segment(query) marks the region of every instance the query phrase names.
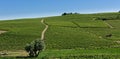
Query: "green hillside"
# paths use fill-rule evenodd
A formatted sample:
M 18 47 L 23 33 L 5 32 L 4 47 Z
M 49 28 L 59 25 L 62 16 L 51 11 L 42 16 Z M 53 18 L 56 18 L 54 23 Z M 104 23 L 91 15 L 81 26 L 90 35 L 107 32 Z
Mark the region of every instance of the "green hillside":
M 110 48 L 118 46 L 118 44 L 114 41 L 118 41 L 120 36 L 119 34 L 120 32 L 119 33 L 120 29 L 119 31 L 119 25 L 118 25 L 120 21 L 118 20 L 109 20 L 105 21 L 107 22 L 116 28 L 109 28 L 109 27 L 104 21 L 100 20 L 92 20 L 96 17 L 105 17 L 103 16 L 109 17 L 113 17 L 118 14 L 113 15 L 112 13 L 112 15 L 102 14 L 94 14 L 92 15 L 69 15 L 57 17 L 46 18 L 46 23 L 51 27 L 48 30 L 46 34 L 46 43 L 47 49 L 82 49 L 80 48 L 84 49 L 89 48 L 87 49 L 96 48 Z M 114 36 L 110 37 L 104 37 L 109 34 L 111 34 Z M 115 25 L 114 23 L 115 21 Z
M 45 27 L 41 24 L 40 20 L 42 19 L 39 18 L 37 19 L 24 19 L 14 20 L 4 21 L 0 21 L 0 30 L 4 30 L 8 32 L 5 33 L 0 35 L 0 50 L 23 50 L 26 44 L 31 42 L 36 39 L 40 38 L 41 34 L 41 32 L 44 28 Z
M 113 59 L 119 59 L 120 53 L 120 25 L 119 27 L 120 22 L 119 13 L 100 13 L 96 14 L 74 14 L 61 16 L 51 17 L 47 17 L 42 19 L 44 19 L 46 24 L 48 24 L 49 27 L 46 33 L 45 34 L 45 47 L 46 47 L 45 51 L 41 52 L 38 58 L 51 59 L 57 59 L 55 58 L 62 59 L 80 59 L 78 58 L 88 59 L 92 58 L 99 59 L 97 58 L 106 59 L 104 58 Z M 0 50 L 23 50 L 25 45 L 33 41 L 38 38 L 40 38 L 41 32 L 43 31 L 44 27 L 44 25 L 40 23 L 41 19 L 41 18 L 39 18 L 35 19 L 25 19 L 6 21 L 1 21 L 0 24 L 0 30 L 2 30 L 9 31 L 0 35 Z M 114 28 L 111 28 L 112 27 Z

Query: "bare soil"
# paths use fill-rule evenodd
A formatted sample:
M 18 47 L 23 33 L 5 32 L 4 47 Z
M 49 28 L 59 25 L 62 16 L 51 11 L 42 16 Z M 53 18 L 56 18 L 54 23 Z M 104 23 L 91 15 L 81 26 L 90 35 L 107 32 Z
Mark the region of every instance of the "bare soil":
M 4 31 L 0 30 L 0 34 L 5 33 L 8 31 Z
M 11 57 L 23 56 L 28 56 L 28 53 L 26 51 L 22 50 L 19 50 L 15 51 L 0 51 L 0 57 L 13 56 Z
M 45 24 L 45 29 L 42 31 L 41 36 L 41 40 L 44 40 L 45 34 L 46 30 L 47 32 L 48 26 L 48 25 L 44 23 L 44 19 L 42 19 L 41 22 L 44 26 Z

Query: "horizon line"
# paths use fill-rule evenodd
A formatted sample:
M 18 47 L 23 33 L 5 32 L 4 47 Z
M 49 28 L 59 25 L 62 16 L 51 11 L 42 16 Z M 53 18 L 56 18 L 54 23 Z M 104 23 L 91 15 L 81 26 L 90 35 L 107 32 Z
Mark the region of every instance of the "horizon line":
M 51 14 L 47 15 L 42 16 L 38 15 L 31 17 L 33 16 L 28 16 L 24 17 L 26 16 L 21 17 L 17 17 L 5 18 L 1 18 L 0 21 L 9 20 L 24 19 L 35 18 L 43 18 L 48 17 L 59 16 L 63 13 L 57 13 L 57 14 L 52 15 L 54 14 L 49 15 Z M 84 14 L 91 14 L 104 13 L 114 13 L 118 11 L 100 11 L 98 12 L 83 12 L 79 13 L 81 12 L 77 12 L 75 13 Z M 69 12 L 65 12 L 67 13 L 69 13 Z M 64 11 L 63 14 L 64 13 L 65 13 Z M 73 11 L 73 13 L 74 13 L 74 12 Z

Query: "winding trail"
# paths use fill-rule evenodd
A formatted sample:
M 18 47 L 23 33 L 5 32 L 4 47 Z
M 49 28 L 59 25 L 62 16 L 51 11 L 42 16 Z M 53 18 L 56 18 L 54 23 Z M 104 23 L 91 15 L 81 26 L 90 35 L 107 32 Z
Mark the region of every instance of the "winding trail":
M 11 57 L 10 56 L 14 57 L 19 56 L 28 56 L 28 53 L 26 51 L 22 50 L 18 50 L 16 51 L 0 51 L 0 57 L 9 57 L 7 56 Z M 45 24 L 45 27 L 41 34 L 41 39 L 44 43 L 45 37 L 45 32 L 47 31 L 48 27 L 47 23 L 46 25 L 43 18 L 41 21 L 41 22 L 44 26 Z M 4 31 L 0 30 L 0 34 L 7 32 L 8 31 Z M 45 46 L 43 50 L 44 52 L 45 48 Z
M 45 36 L 45 32 L 47 31 L 48 27 L 48 25 L 44 23 L 44 18 L 43 20 L 42 18 L 41 23 L 46 26 L 44 30 L 42 31 L 41 36 L 41 40 L 44 40 Z
M 44 46 L 43 51 L 46 49 L 45 43 L 44 43 L 45 37 L 45 32 L 47 31 L 48 27 L 47 23 L 46 25 L 43 18 L 41 21 L 41 22 L 44 26 L 45 24 L 45 27 L 41 34 L 41 39 L 44 44 Z
M 111 28 L 115 28 L 113 26 L 105 21 L 102 21 Z

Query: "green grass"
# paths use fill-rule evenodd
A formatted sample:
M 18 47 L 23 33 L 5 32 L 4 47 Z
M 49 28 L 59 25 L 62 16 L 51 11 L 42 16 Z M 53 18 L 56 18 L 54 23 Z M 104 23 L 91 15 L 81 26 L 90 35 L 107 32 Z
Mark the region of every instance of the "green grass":
M 62 59 L 80 59 L 78 58 L 87 59 L 119 59 L 120 53 L 120 42 L 119 44 L 120 38 L 120 28 L 119 23 L 120 25 L 120 21 L 119 19 L 109 20 L 105 21 L 114 27 L 115 28 L 111 28 L 101 20 L 95 20 L 95 18 L 100 17 L 104 18 L 104 17 L 108 18 L 110 17 L 115 18 L 120 13 L 100 13 L 98 14 L 76 14 L 63 16 L 49 17 L 43 19 L 45 19 L 45 23 L 49 25 L 49 27 L 45 35 L 45 43 L 46 47 L 45 51 L 41 52 L 38 58 L 53 59 L 57 59 L 55 58 Z M 19 50 L 24 49 L 24 46 L 34 40 L 38 38 L 40 38 L 41 32 L 44 28 L 44 26 L 40 23 L 41 19 L 39 18 L 35 18 L 37 19 L 26 19 L 7 21 L 1 21 L 0 24 L 0 30 L 5 30 L 9 32 L 0 35 L 0 50 Z M 109 34 L 112 34 L 112 37 L 107 37 L 105 36 Z
M 110 49 L 112 48 L 108 49 L 70 49 L 56 50 L 47 50 L 43 52 L 39 55 L 39 58 L 43 59 L 41 58 L 46 59 L 57 59 L 55 58 L 62 59 L 107 59 L 105 58 L 110 59 L 120 59 L 120 48 L 112 49 L 114 48 Z
M 42 20 L 39 18 L 37 19 L 25 19 L 19 20 L 5 21 L 1 21 L 0 24 L 0 30 L 4 30 L 9 31 L 5 33 L 0 35 L 0 50 L 20 50 L 24 49 L 24 46 L 28 43 L 29 43 L 34 40 L 41 37 L 41 32 L 44 28 L 44 27 L 41 23 L 40 21 Z
M 45 44 L 46 42 L 47 49 L 71 49 L 86 48 L 109 48 L 118 46 L 120 45 L 113 41 L 117 41 L 113 39 L 115 38 L 119 38 L 117 34 L 114 32 L 116 32 L 120 31 L 120 30 L 116 29 L 110 29 L 103 21 L 99 20 L 93 20 L 93 19 L 96 15 L 93 17 L 93 15 L 70 15 L 66 16 L 56 17 L 46 18 L 46 23 L 50 26 L 46 34 L 46 39 Z M 109 38 L 105 37 L 105 36 L 109 34 L 113 34 L 113 36 Z M 100 17 L 102 17 L 101 14 Z
M 91 47 L 95 48 L 106 47 L 111 45 L 113 43 L 110 41 L 102 38 L 98 38 L 100 37 L 98 36 L 93 33 L 89 33 L 84 30 L 85 29 L 75 28 L 71 28 L 57 27 L 54 26 L 54 27 L 51 26 L 48 30 L 46 34 L 46 39 L 45 44 L 46 42 L 47 49 L 70 49 L 74 48 L 72 49 L 79 48 L 93 48 Z M 73 34 L 74 33 L 76 34 Z
M 116 28 L 109 28 L 109 26 L 102 21 L 100 20 L 94 20 L 95 17 L 114 17 L 119 14 L 115 13 L 110 13 L 106 14 L 102 13 L 104 14 L 99 14 L 77 15 L 70 15 L 58 17 L 54 17 L 46 18 L 46 22 L 49 26 L 49 28 L 46 34 L 46 40 L 45 38 L 46 48 L 48 50 L 50 50 L 50 52 L 46 52 L 47 55 L 45 55 L 43 51 L 43 56 L 44 54 L 45 56 L 45 58 L 51 59 L 60 58 L 67 59 L 72 58 L 74 59 L 74 57 L 79 58 L 89 59 L 91 57 L 95 57 L 95 59 L 101 58 L 102 59 L 106 58 L 107 57 L 109 59 L 111 58 L 112 59 L 120 58 L 119 56 L 118 58 L 119 53 L 120 43 L 115 42 L 118 41 L 119 41 L 120 35 L 119 36 L 120 32 L 119 24 L 120 20 L 109 20 L 105 22 L 107 22 Z M 71 52 L 70 53 L 69 50 L 70 49 L 78 49 L 78 51 L 74 54 L 75 51 Z M 109 34 L 112 34 L 112 37 L 107 37 L 105 36 Z M 54 51 L 54 50 L 58 49 L 58 51 Z M 67 50 L 63 51 L 64 49 L 68 49 Z M 69 53 L 67 55 L 66 51 Z M 83 49 L 87 49 L 88 50 L 83 50 Z M 113 50 L 109 50 L 109 49 L 113 49 Z M 83 52 L 78 52 L 80 51 L 82 51 Z M 114 50 L 116 50 L 117 48 L 117 51 Z M 51 51 L 52 49 L 53 51 Z M 112 51 L 112 53 L 110 52 Z M 89 54 L 90 52 L 90 56 Z M 78 56 L 77 54 L 78 53 Z M 87 54 L 84 54 L 85 53 Z M 84 57 L 81 57 L 82 56 Z
M 116 28 L 120 28 L 119 23 L 120 25 L 120 20 L 108 20 L 107 22 L 112 25 L 112 26 Z

